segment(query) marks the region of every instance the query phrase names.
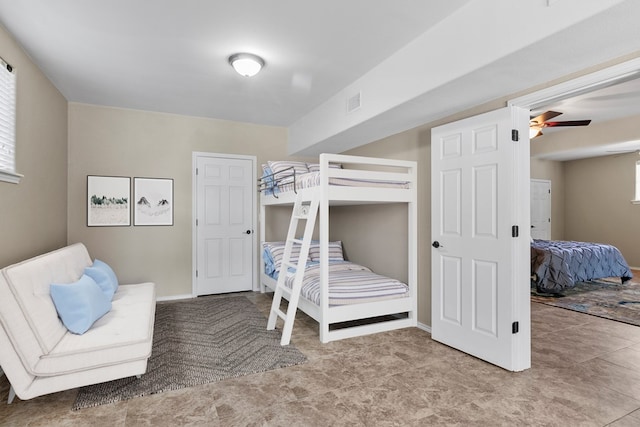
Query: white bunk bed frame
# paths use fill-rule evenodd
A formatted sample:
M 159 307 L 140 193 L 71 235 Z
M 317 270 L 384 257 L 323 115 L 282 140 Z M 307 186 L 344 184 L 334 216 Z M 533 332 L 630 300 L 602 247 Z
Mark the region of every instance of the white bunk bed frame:
M 319 323 L 319 336 L 322 343 L 391 330 L 417 326 L 417 162 L 332 154 L 321 154 L 319 159 L 320 169 L 320 186 L 296 190 L 306 200 L 310 200 L 312 194 L 319 192 L 319 234 L 320 256 L 321 302 L 319 306 L 300 295 L 298 307 Z M 388 203 L 408 203 L 408 278 L 409 296 L 405 297 L 374 302 L 335 306 L 328 306 L 328 276 L 329 206 L 371 204 L 386 204 Z M 266 211 L 269 206 L 293 205 L 297 195 L 293 190 L 275 195 L 260 193 L 260 241 L 264 244 L 266 235 L 265 227 Z M 330 185 L 328 180 L 332 177 L 386 181 L 404 181 L 409 183 L 408 188 L 357 187 Z M 399 318 L 367 324 L 330 330 L 330 325 L 336 323 L 402 313 L 407 313 L 407 317 Z M 267 288 L 273 291 L 276 287 L 276 281 L 265 273 L 265 266 L 261 259 L 260 265 L 261 279 L 261 292 L 265 292 Z M 330 168 L 329 163 L 339 163 L 346 167 L 355 166 L 359 169 L 337 168 Z M 394 172 L 384 171 L 389 168 L 393 168 Z

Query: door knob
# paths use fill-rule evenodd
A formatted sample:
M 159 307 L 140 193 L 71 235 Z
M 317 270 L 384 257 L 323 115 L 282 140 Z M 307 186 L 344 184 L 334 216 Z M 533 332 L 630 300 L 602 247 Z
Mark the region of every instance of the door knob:
M 252 230 L 248 229 L 245 233 L 248 235 L 252 233 Z
M 438 241 L 434 241 L 432 244 L 432 245 L 434 248 L 438 248 L 440 247 L 440 243 Z

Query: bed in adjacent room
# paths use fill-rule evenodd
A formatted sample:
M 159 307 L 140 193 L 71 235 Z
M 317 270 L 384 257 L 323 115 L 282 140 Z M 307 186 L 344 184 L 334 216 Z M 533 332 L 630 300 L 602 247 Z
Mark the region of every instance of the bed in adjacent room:
M 606 244 L 570 241 L 555 241 L 535 239 L 531 243 L 531 268 L 532 280 L 535 284 L 537 291 L 542 293 L 559 294 L 565 289 L 574 287 L 576 283 L 611 277 L 620 277 L 622 284 L 631 279 L 633 275 L 626 261 L 619 250 L 614 246 Z

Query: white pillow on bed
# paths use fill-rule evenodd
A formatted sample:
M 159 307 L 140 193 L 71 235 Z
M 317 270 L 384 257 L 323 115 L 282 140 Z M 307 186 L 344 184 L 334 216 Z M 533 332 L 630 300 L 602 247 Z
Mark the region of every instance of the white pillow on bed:
M 329 261 L 344 261 L 342 246 L 342 241 L 329 241 L 328 244 L 328 249 Z M 318 241 L 313 241 L 310 247 L 309 253 L 309 257 L 311 261 L 318 262 L 320 261 L 320 245 Z
M 268 165 L 271 169 L 274 174 L 282 173 L 287 175 L 293 171 L 287 168 L 293 167 L 293 170 L 295 170 L 296 175 L 304 174 L 309 172 L 306 162 L 292 161 L 268 161 Z

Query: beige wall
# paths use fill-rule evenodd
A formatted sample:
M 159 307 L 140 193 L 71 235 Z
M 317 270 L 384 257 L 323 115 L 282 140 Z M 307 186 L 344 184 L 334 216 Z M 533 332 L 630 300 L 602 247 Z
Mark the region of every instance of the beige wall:
M 565 232 L 565 196 L 564 173 L 564 162 L 537 159 L 532 157 L 530 164 L 530 175 L 531 179 L 542 179 L 551 181 L 551 240 L 565 240 L 564 236 Z M 535 140 L 530 143 L 536 144 Z
M 635 186 L 635 165 L 639 158 L 636 153 L 623 154 L 572 161 L 565 164 L 566 226 L 565 239 L 606 243 L 618 247 L 631 267 L 640 267 L 640 206 L 629 202 L 634 198 Z
M 0 27 L 0 55 L 15 68 L 17 73 L 16 164 L 17 173 L 25 175 L 20 184 L 0 183 L 0 268 L 42 253 L 66 245 L 67 189 L 67 101 L 32 62 L 8 33 Z
M 332 208 L 330 228 L 331 239 L 342 239 L 345 255 L 352 261 L 369 267 L 378 273 L 407 282 L 407 207 L 402 205 L 371 205 L 365 206 Z M 430 129 L 417 128 L 346 152 L 346 154 L 404 160 L 418 161 L 418 310 L 420 323 L 431 325 L 430 288 L 431 255 L 430 250 L 430 173 Z
M 208 152 L 257 156 L 257 166 L 269 159 L 286 157 L 287 132 L 285 128 L 263 126 L 219 120 L 131 110 L 101 107 L 71 103 L 69 107 L 69 164 L 68 243 L 85 242 L 92 256 L 102 259 L 112 265 L 122 282 L 152 281 L 156 283 L 159 297 L 191 294 L 192 288 L 192 152 Z M 107 175 L 137 177 L 162 177 L 174 179 L 174 226 L 128 227 L 86 227 L 86 175 Z

